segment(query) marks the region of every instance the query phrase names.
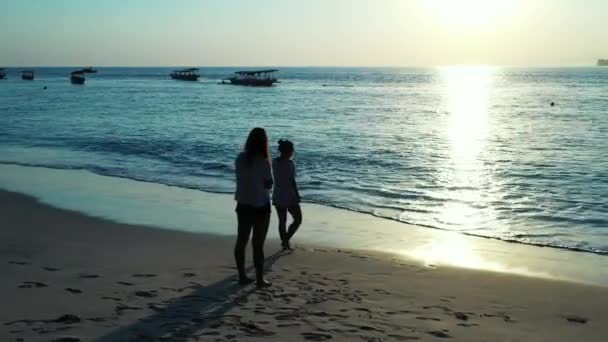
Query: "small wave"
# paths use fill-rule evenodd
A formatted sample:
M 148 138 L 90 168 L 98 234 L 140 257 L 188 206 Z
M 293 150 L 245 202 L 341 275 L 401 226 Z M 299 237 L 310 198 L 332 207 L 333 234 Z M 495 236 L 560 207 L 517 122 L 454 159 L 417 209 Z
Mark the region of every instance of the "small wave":
M 211 193 L 228 194 L 233 193 L 230 191 L 223 191 L 210 187 L 196 186 L 184 183 L 153 178 L 139 177 L 124 173 L 115 172 L 99 167 L 90 167 L 66 165 L 54 165 L 35 163 L 25 163 L 0 160 L 0 164 L 34 167 L 39 167 L 62 170 L 82 170 L 105 176 L 121 178 L 150 183 L 161 184 L 169 186 L 202 191 Z M 557 242 L 541 242 L 529 240 L 534 237 L 533 234 L 522 234 L 511 236 L 494 236 L 487 234 L 473 233 L 465 231 L 458 231 L 458 233 L 468 236 L 484 238 L 503 241 L 511 243 L 517 243 L 541 247 L 548 247 L 568 250 L 572 251 L 592 253 L 602 255 L 608 255 L 608 249 L 587 246 L 583 243 L 573 244 L 569 244 Z M 305 202 L 318 204 L 368 215 L 415 226 L 445 231 L 455 231 L 448 229 L 413 221 L 403 220 L 401 216 L 395 217 L 382 214 L 375 210 L 357 208 L 339 204 L 327 200 L 319 199 L 311 199 L 305 198 Z M 539 219 L 563 220 L 564 218 L 544 215 L 538 215 Z M 606 224 L 606 220 L 590 220 L 599 224 Z M 400 212 L 405 210 L 414 212 L 418 209 L 407 209 L 399 208 Z M 566 218 L 565 219 L 574 222 L 579 222 L 576 220 Z M 544 236 L 536 236 L 536 238 L 541 238 Z M 585 222 L 590 222 L 587 218 Z
M 563 222 L 575 224 L 587 224 L 594 225 L 600 227 L 608 227 L 608 220 L 604 219 L 596 218 L 584 218 L 570 217 L 555 215 L 531 215 L 527 217 L 530 219 L 535 219 L 540 221 L 557 222 Z
M 516 239 L 537 238 L 551 238 L 569 236 L 569 235 L 561 233 L 517 233 L 519 234 L 515 234 L 511 235 L 511 238 Z
M 581 252 L 602 255 L 608 255 L 608 248 L 601 248 L 581 247 L 574 245 L 568 245 L 556 243 L 546 243 L 527 241 L 513 237 L 500 237 L 462 231 L 458 231 L 458 233 L 468 236 L 502 241 L 510 243 L 515 243 L 540 247 L 544 247 L 568 250 L 575 252 Z M 455 232 L 452 230 L 446 229 L 431 225 L 404 220 L 394 217 L 383 215 L 377 212 L 353 208 L 324 201 L 310 201 L 313 203 L 321 204 L 326 206 L 358 213 L 371 215 L 380 218 L 415 226 L 444 231 Z

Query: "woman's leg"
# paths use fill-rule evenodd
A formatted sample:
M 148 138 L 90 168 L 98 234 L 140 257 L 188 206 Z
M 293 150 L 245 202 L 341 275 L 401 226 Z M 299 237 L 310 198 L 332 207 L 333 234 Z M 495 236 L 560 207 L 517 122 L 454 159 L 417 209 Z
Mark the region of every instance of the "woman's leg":
M 246 276 L 245 265 L 245 254 L 246 248 L 253 225 L 252 214 L 247 210 L 237 210 L 238 232 L 234 250 L 234 254 L 239 276 L 239 281 L 244 284 L 253 282 Z
M 287 210 L 286 208 L 282 208 L 278 206 L 275 206 L 277 212 L 278 220 L 278 227 L 280 238 L 281 239 L 283 248 L 285 248 L 285 244 L 287 240 L 286 235 L 287 235 L 286 228 L 287 214 Z
M 270 286 L 270 283 L 264 280 L 263 276 L 264 270 L 264 245 L 268 229 L 270 218 L 270 208 L 267 211 L 261 209 L 256 215 L 256 219 L 253 228 L 252 243 L 254 264 L 256 271 L 256 275 L 257 285 L 260 287 Z
M 291 223 L 287 232 L 286 237 L 287 243 L 291 239 L 296 232 L 300 226 L 302 222 L 302 214 L 301 209 L 299 205 L 294 205 L 296 206 L 289 207 L 288 210 L 290 214 L 291 214 L 293 218 L 293 222 Z

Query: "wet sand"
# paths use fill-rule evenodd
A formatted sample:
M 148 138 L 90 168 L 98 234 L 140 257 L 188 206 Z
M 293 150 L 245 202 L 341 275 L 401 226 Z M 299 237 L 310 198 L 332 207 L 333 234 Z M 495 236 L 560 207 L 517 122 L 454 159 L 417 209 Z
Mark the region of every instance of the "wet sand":
M 270 289 L 258 290 L 253 286 L 242 287 L 236 284 L 232 256 L 232 238 L 179 232 L 116 223 L 44 205 L 29 197 L 9 192 L 0 192 L 0 214 L 2 218 L 0 261 L 2 304 L 0 311 L 0 340 L 5 341 L 231 341 L 326 341 L 605 341 L 608 336 L 608 288 L 483 271 L 444 267 L 426 267 L 419 262 L 390 254 L 301 246 L 292 253 L 279 252 L 276 242 L 270 241 L 266 247 L 268 277 L 274 284 Z

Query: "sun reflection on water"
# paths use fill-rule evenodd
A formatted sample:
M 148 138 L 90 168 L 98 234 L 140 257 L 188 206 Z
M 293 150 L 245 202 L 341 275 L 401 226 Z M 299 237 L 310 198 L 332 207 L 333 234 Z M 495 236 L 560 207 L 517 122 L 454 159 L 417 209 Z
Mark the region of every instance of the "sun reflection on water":
M 504 267 L 494 263 L 490 263 L 477 253 L 470 241 L 467 237 L 457 233 L 450 233 L 444 235 L 440 238 L 428 244 L 415 249 L 407 254 L 422 261 L 426 266 L 431 267 L 438 265 L 449 265 L 477 269 L 484 269 L 498 271 L 503 271 Z
M 444 189 L 441 197 L 450 199 L 440 209 L 436 219 L 438 226 L 448 226 L 453 230 L 468 231 L 478 228 L 484 220 L 492 219 L 490 207 L 486 204 L 490 197 L 487 184 L 491 184 L 491 175 L 484 167 L 482 157 L 486 144 L 490 123 L 488 112 L 496 68 L 476 66 L 441 67 L 440 75 L 445 91 L 443 109 L 447 116 L 446 121 L 445 133 L 448 144 L 447 157 L 439 175 L 439 181 Z M 442 263 L 482 269 L 487 266 L 466 242 L 456 234 L 445 241 L 437 241 L 430 245 L 423 246 L 414 252 L 415 256 L 431 263 Z
M 448 134 L 452 157 L 453 161 L 462 167 L 474 161 L 484 147 L 488 122 L 488 110 L 495 68 L 487 67 L 468 67 L 449 67 L 440 69 L 440 74 L 446 89 L 446 109 L 449 115 L 448 124 Z

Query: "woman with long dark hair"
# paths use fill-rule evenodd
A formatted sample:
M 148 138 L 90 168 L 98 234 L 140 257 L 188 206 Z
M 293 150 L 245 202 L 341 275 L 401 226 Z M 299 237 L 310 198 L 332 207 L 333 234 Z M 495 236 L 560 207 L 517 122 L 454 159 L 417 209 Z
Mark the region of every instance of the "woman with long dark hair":
M 269 225 L 271 211 L 270 206 L 270 197 L 269 192 L 273 184 L 271 172 L 268 144 L 268 139 L 265 129 L 257 127 L 251 130 L 247 139 L 244 150 L 237 157 L 235 162 L 236 176 L 236 188 L 235 199 L 237 203 L 236 209 L 238 225 L 238 233 L 234 253 L 239 276 L 239 282 L 244 285 L 250 284 L 254 281 L 247 277 L 245 269 L 245 251 L 250 236 L 253 230 L 252 240 L 253 258 L 256 274 L 256 283 L 258 287 L 267 287 L 272 284 L 263 278 L 264 258 L 264 245 Z

